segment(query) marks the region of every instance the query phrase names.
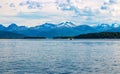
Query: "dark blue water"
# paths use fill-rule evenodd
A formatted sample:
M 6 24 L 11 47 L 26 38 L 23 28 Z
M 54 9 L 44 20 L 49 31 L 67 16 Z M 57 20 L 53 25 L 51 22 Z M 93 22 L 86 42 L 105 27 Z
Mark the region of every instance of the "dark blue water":
M 38 40 L 19 40 L 12 39 L 14 40 L 0 40 L 0 74 L 120 74 L 120 40 Z

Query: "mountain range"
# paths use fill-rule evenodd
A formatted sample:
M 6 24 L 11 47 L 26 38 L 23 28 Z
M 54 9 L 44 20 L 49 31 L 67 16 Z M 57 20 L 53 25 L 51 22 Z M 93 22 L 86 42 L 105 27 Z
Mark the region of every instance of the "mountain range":
M 18 26 L 17 24 L 13 23 L 11 24 L 7 27 L 6 27 L 1 24 L 0 27 L 0 32 L 7 33 L 5 32 L 10 33 L 8 32 L 13 33 L 17 34 L 16 35 L 18 34 L 23 36 L 34 37 L 43 37 L 48 38 L 59 37 L 72 36 L 76 36 L 82 34 L 94 33 L 103 32 L 120 32 L 120 25 L 116 24 L 108 25 L 110 24 L 99 24 L 95 26 L 83 25 L 75 25 L 74 23 L 70 22 L 63 22 L 59 24 L 45 23 L 44 24 L 32 27 L 22 26 Z

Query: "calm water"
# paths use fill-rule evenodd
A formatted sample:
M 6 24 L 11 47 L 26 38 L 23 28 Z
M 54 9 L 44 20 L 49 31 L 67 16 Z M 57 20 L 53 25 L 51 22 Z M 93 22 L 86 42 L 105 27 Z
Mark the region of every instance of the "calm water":
M 28 40 L 16 40 L 12 39 L 14 40 L 0 40 L 0 74 L 120 74 L 120 40 L 71 40 Z

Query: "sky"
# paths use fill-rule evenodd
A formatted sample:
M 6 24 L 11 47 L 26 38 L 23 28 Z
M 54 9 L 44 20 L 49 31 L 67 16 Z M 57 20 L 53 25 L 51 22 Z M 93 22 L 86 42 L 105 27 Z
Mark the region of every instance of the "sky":
M 38 25 L 45 23 L 50 23 L 57 24 L 63 22 L 70 21 L 77 25 L 85 24 L 90 25 L 94 25 L 102 23 L 106 23 L 110 24 L 112 23 L 116 23 L 120 24 L 120 0 L 0 0 L 0 23 L 6 26 L 7 26 L 12 23 L 15 23 L 19 25 L 33 26 Z

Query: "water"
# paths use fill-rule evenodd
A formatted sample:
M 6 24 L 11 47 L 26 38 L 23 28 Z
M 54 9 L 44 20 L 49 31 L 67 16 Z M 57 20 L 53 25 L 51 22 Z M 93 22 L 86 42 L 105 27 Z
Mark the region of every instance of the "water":
M 7 39 L 7 40 L 2 39 L 4 40 L 0 40 L 0 74 L 120 74 L 120 40 L 38 40 L 21 40 L 14 40 L 16 39 L 11 40 Z

